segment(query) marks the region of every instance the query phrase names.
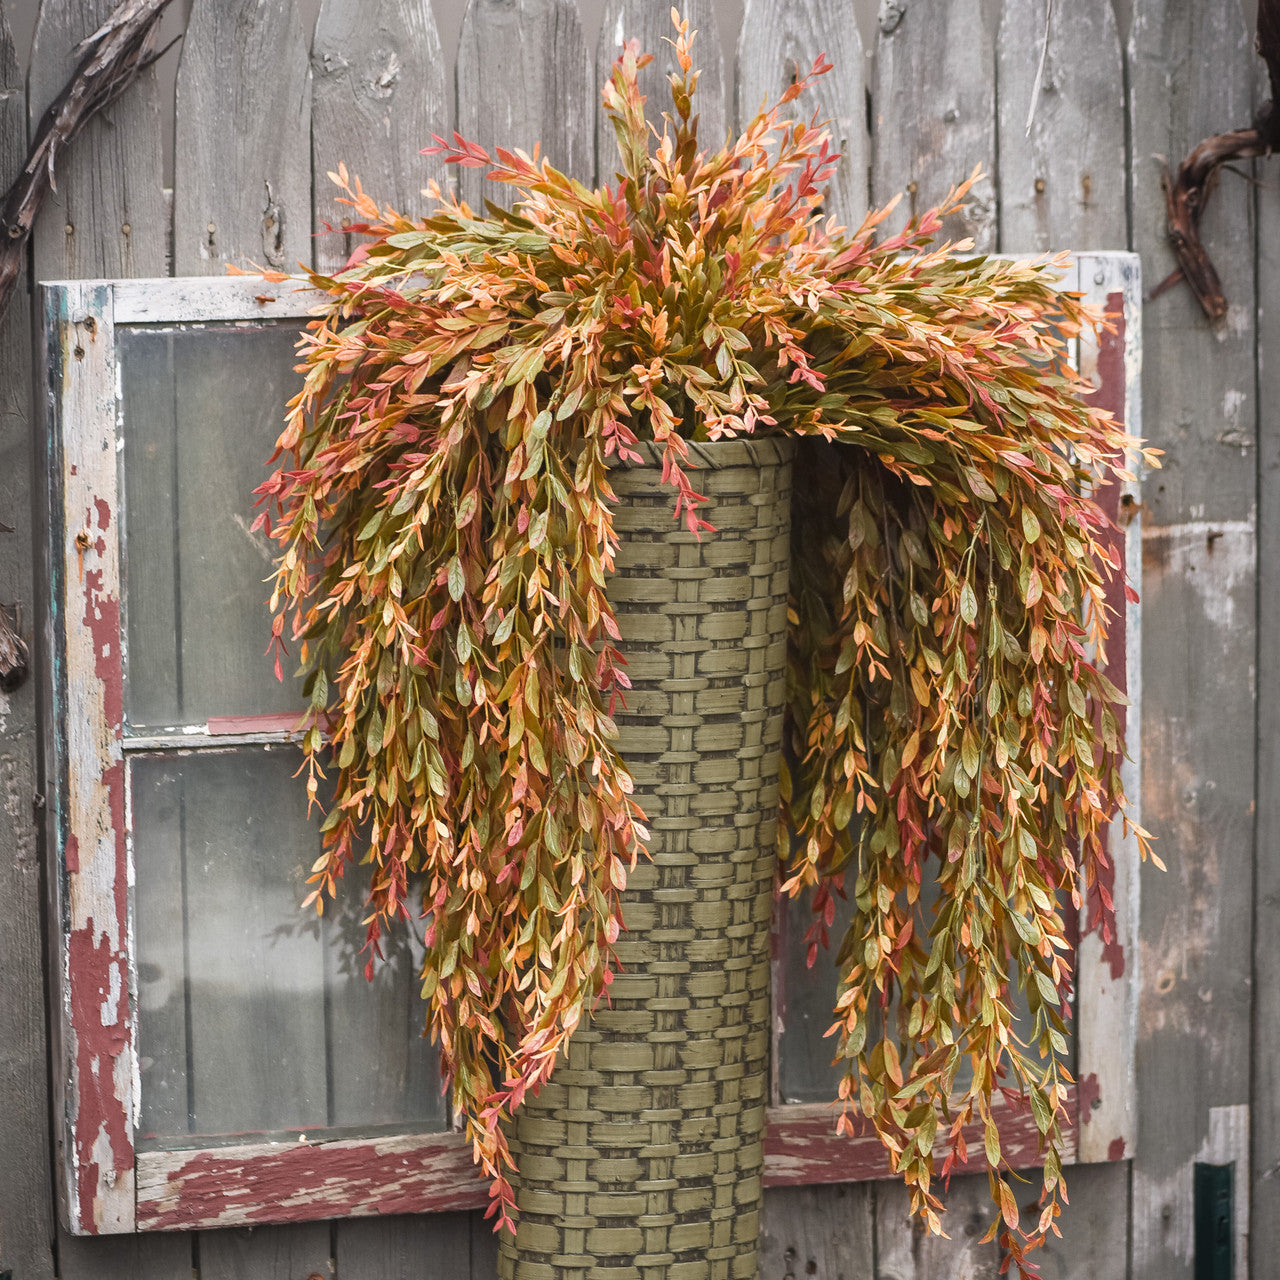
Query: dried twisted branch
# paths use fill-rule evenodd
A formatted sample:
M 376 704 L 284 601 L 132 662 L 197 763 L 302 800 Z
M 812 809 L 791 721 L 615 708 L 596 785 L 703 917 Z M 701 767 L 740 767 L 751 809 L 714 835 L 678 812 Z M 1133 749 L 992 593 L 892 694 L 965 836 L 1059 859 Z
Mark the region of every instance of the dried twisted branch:
M 161 55 L 155 48 L 158 21 L 171 0 L 123 0 L 98 29 L 76 47 L 83 55 L 74 75 L 43 116 L 22 172 L 7 192 L 0 214 L 0 317 L 21 274 L 26 243 L 47 191 L 56 189 L 55 168 L 64 148 L 70 144 L 92 117 L 115 102 L 136 78 Z
M 1232 161 L 1257 158 L 1280 149 L 1280 23 L 1280 0 L 1260 0 L 1257 21 L 1256 48 L 1267 65 L 1272 97 L 1258 110 L 1252 126 L 1206 138 L 1181 162 L 1172 176 L 1165 170 L 1163 181 L 1167 210 L 1169 239 L 1178 263 L 1177 269 L 1151 292 L 1154 297 L 1181 278 L 1187 281 L 1209 319 L 1218 320 L 1226 315 L 1227 303 L 1218 274 L 1200 238 L 1199 223 L 1222 166 Z

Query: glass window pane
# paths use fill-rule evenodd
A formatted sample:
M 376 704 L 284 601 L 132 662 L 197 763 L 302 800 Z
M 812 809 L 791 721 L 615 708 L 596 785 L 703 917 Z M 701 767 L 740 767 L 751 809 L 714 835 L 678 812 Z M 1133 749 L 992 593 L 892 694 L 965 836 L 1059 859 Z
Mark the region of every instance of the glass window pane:
M 269 636 L 268 588 L 273 546 L 263 533 L 250 532 L 255 515 L 253 491 L 268 474 L 266 463 L 283 423 L 284 406 L 302 384 L 294 366 L 297 325 L 225 325 L 122 329 L 118 335 L 122 375 L 125 601 L 128 645 L 126 719 L 132 728 L 202 723 L 211 717 L 289 712 L 299 705 L 299 694 L 291 681 L 278 682 L 265 652 Z
M 415 1131 L 447 1128 L 434 1048 L 421 1037 L 426 1008 L 417 996 L 415 947 L 400 931 L 371 988 L 363 976 L 363 927 L 356 893 L 346 894 L 341 909 L 321 919 L 299 908 L 305 877 L 319 850 L 318 818 L 307 819 L 305 788 L 294 775 L 301 757 L 295 748 L 243 748 L 132 758 L 131 771 L 141 1082 L 138 1146 L 151 1149 L 326 1131 L 325 1136 L 395 1127 Z

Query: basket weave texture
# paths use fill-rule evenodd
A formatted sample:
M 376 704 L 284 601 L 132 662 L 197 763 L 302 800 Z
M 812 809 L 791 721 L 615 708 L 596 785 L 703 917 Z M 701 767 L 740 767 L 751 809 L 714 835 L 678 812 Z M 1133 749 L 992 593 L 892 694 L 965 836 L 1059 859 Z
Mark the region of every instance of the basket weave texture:
M 711 499 L 702 513 L 716 528 L 698 539 L 672 518 L 673 497 L 649 448 L 644 466 L 618 466 L 609 477 L 620 499 L 614 515 L 621 546 L 609 593 L 620 624 L 632 687 L 619 720 L 620 748 L 649 821 L 652 861 L 639 863 L 624 894 L 620 963 L 609 997 L 576 1031 L 550 1082 L 517 1113 L 511 1137 L 517 1164 L 518 1229 L 501 1240 L 499 1273 L 503 1280 L 752 1280 L 756 1277 L 768 1077 L 769 935 L 784 686 L 792 442 L 763 440 L 694 446 L 694 487 Z

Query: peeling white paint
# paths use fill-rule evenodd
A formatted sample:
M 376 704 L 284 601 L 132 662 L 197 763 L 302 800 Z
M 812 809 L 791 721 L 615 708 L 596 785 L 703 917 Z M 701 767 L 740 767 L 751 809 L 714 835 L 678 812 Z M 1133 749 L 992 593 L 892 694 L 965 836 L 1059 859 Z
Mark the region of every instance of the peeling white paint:
M 1205 618 L 1227 633 L 1236 625 L 1238 603 L 1251 615 L 1253 607 L 1252 595 L 1256 576 L 1256 524 L 1251 514 L 1249 519 L 1222 521 L 1195 520 L 1179 525 L 1147 527 L 1143 531 L 1144 546 L 1160 542 L 1164 565 L 1160 572 L 1183 580 L 1200 600 Z M 1236 593 L 1242 590 L 1249 592 L 1249 600 L 1238 602 Z

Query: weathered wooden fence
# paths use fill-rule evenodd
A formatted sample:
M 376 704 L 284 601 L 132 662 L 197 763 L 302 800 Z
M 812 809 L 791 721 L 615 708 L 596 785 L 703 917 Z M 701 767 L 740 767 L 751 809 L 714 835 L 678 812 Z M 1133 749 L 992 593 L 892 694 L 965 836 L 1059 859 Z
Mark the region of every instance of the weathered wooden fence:
M 1145 812 L 1171 870 L 1143 880 L 1138 1145 L 1127 1162 L 1072 1170 L 1064 1241 L 1047 1251 L 1046 1277 L 1190 1280 L 1193 1161 L 1236 1162 L 1239 1243 L 1248 1229 L 1255 1276 L 1272 1275 L 1280 1247 L 1280 710 L 1280 502 L 1280 432 L 1263 411 L 1280 393 L 1280 325 L 1280 210 L 1273 167 L 1260 187 L 1226 173 L 1203 225 L 1232 306 L 1221 326 L 1208 326 L 1188 292 L 1175 289 L 1145 307 L 1144 427 L 1167 461 L 1145 487 Z M 533 145 L 585 183 L 611 174 L 612 142 L 596 108 L 598 86 L 624 33 L 660 53 L 648 90 L 660 99 L 669 0 L 610 0 L 594 57 L 585 44 L 575 0 L 469 0 L 455 72 L 446 65 L 429 0 L 324 0 L 313 40 L 289 0 L 196 0 L 178 71 L 172 199 L 163 191 L 161 100 L 152 74 L 79 140 L 36 230 L 33 279 L 215 273 L 229 263 L 333 263 L 346 255 L 345 237 L 310 234 L 343 218 L 324 173 L 344 159 L 378 196 L 411 211 L 436 168 L 417 148 L 454 126 L 483 144 Z M 929 205 L 980 162 L 989 174 L 951 230 L 989 251 L 1136 248 L 1149 285 L 1169 271 L 1157 155 L 1175 160 L 1206 134 L 1247 123 L 1261 83 L 1238 0 L 1131 0 L 1122 32 L 1110 0 L 881 0 L 872 59 L 865 57 L 850 0 L 747 0 L 737 50 L 720 48 L 710 0 L 686 0 L 699 40 L 704 138 L 713 138 L 826 51 L 838 67 L 814 96 L 846 156 L 830 205 L 845 220 L 903 191 L 903 213 Z M 33 810 L 39 805 L 34 681 L 0 700 L 0 1263 L 21 1280 L 292 1280 L 296 1278 L 490 1280 L 495 1250 L 486 1224 L 466 1214 L 78 1240 L 57 1231 L 51 1193 L 40 868 Z M 985 1178 L 953 1180 L 949 1240 L 923 1240 L 909 1226 L 901 1187 L 867 1183 L 769 1193 L 764 1275 L 924 1280 L 997 1274 Z M 0 521 L 0 602 L 22 601 L 28 630 L 35 596 L 29 496 L 34 492 L 28 306 L 19 297 L 0 331 Z M 20 165 L 28 133 L 71 69 L 74 44 L 95 28 L 115 0 L 42 0 L 26 89 L 0 10 L 0 181 Z M 1049 16 L 1042 83 L 1026 126 Z M 463 194 L 479 196 L 479 178 L 466 171 Z

